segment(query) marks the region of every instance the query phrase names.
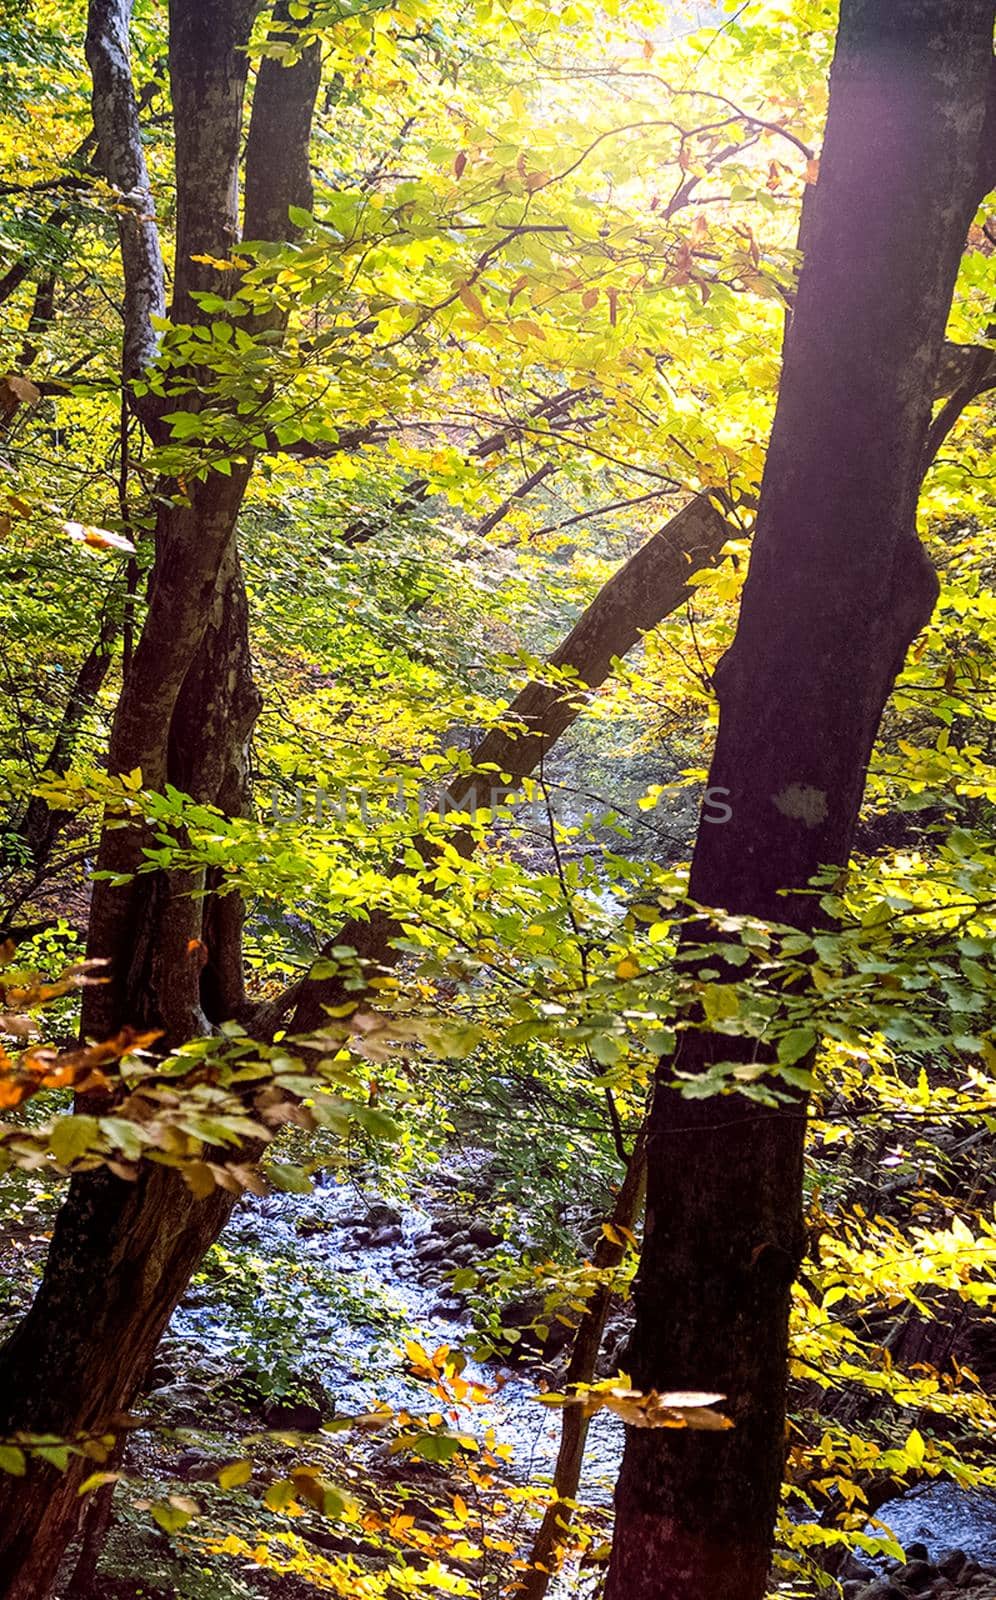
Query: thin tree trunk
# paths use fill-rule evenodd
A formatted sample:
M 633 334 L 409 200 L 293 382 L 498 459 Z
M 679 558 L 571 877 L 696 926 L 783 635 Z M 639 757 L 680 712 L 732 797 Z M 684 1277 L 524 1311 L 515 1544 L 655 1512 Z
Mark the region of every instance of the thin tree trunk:
M 807 202 L 802 233 L 804 258 L 737 636 L 717 675 L 721 722 L 709 784 L 727 791 L 730 821 L 699 830 L 690 885 L 695 901 L 808 929 L 819 911 L 805 886 L 821 865 L 847 863 L 870 753 L 882 710 L 910 641 L 932 612 L 938 583 L 915 535 L 915 511 L 929 417 L 927 374 L 935 374 L 962 248 L 974 210 L 992 181 L 993 143 L 983 134 L 992 81 L 993 0 L 844 0 L 831 79 L 829 119 L 819 181 Z M 616 1530 L 606 1600 L 760 1600 L 764 1596 L 784 1459 L 784 1414 L 790 1287 L 803 1250 L 801 1191 L 805 1100 L 773 1110 L 736 1096 L 686 1100 L 673 1088 L 670 1062 L 662 1064 L 651 1114 L 646 1225 L 633 1350 L 634 1379 L 641 1388 L 722 1390 L 735 1428 L 724 1434 L 630 1429 L 616 1495 Z M 753 1043 L 690 1030 L 681 1036 L 680 1067 L 695 1072 Z
M 565 1389 L 592 1383 L 613 1290 L 611 1275 L 621 1264 L 628 1244 L 622 1230 L 632 1233 L 638 1222 L 645 1194 L 647 1166 L 646 1123 L 640 1126 L 607 1226 L 596 1246 L 593 1264 L 603 1275 L 578 1324 L 564 1381 Z M 552 1576 L 560 1566 L 563 1548 L 572 1522 L 590 1421 L 580 1405 L 568 1405 L 562 1412 L 561 1439 L 553 1476 L 554 1498 L 546 1511 L 532 1545 L 529 1561 L 531 1569 L 514 1587 L 517 1600 L 544 1600 Z
M 81 664 L 64 710 L 57 733 L 44 764 L 45 770 L 63 774 L 71 764 L 81 732 L 93 711 L 113 658 L 113 648 L 119 625 L 113 612 L 107 611 L 101 621 L 97 638 Z M 39 875 L 47 862 L 59 833 L 74 813 L 50 808 L 46 800 L 32 795 L 17 830 L 30 850 L 32 870 Z
M 127 380 L 135 377 L 155 359 L 159 339 L 151 318 L 165 316 L 164 270 L 152 192 L 144 154 L 131 69 L 129 40 L 132 0 L 91 0 L 86 41 L 86 58 L 92 74 L 94 128 L 97 141 L 97 166 L 119 195 L 118 230 L 125 279 L 123 373 Z

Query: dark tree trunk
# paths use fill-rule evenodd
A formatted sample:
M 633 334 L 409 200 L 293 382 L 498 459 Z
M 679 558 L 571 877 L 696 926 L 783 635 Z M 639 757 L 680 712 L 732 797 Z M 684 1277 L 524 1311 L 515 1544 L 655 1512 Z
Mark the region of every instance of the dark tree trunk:
M 613 660 L 627 654 L 644 635 L 680 606 L 692 593 L 688 580 L 697 571 L 715 564 L 735 531 L 707 494 L 693 499 L 627 561 L 601 589 L 547 663 L 555 671 L 576 673 L 576 689 L 559 682 L 532 681 L 512 700 L 505 718 L 508 726 L 489 731 L 472 752 L 475 767 L 495 769 L 457 781 L 444 796 L 448 807 L 470 809 L 488 807 L 495 792 L 513 792 L 539 765 L 554 744 L 579 716 L 591 692 L 609 676 Z M 260 1010 L 253 1026 L 269 1033 L 292 1012 L 291 1032 L 304 1032 L 322 1024 L 327 1007 L 341 1002 L 344 994 L 337 978 L 305 978 Z M 340 928 L 327 946 L 346 945 L 356 950 L 359 959 L 376 967 L 392 960 L 391 941 L 400 935 L 400 926 L 385 912 L 375 907 L 366 919 L 354 918 Z M 452 843 L 467 856 L 474 849 L 471 835 L 457 835 Z
M 690 891 L 698 902 L 809 928 L 815 901 L 799 892 L 822 864 L 846 864 L 870 754 L 883 707 L 911 639 L 931 614 L 937 582 L 915 535 L 915 513 L 932 388 L 961 252 L 972 216 L 991 179 L 992 148 L 983 132 L 992 82 L 993 0 L 844 0 L 831 82 L 829 119 L 819 181 L 808 201 L 803 226 L 804 259 L 737 636 L 717 675 L 721 722 L 709 784 L 727 789 L 731 821 L 699 828 Z M 801 1189 L 805 1103 L 774 1111 L 741 1099 L 685 1100 L 670 1086 L 672 1063 L 663 1063 L 651 1118 L 646 1233 L 637 1300 L 634 1377 L 641 1388 L 723 1390 L 735 1428 L 724 1434 L 631 1429 L 616 1494 L 617 1523 L 606 1600 L 762 1600 L 783 1467 L 787 1327 L 791 1284 L 802 1252 Z M 692 1071 L 731 1054 L 732 1040 L 684 1033 L 680 1066 Z
M 97 637 L 80 666 L 49 753 L 44 762 L 44 770 L 64 774 L 75 756 L 80 736 L 88 719 L 92 714 L 110 667 L 119 626 L 117 616 L 109 609 L 101 620 Z M 17 829 L 28 847 L 36 882 L 44 869 L 59 833 L 74 814 L 70 811 L 53 810 L 41 796 L 31 796 Z
M 224 1189 L 198 1200 L 175 1171 L 150 1165 L 130 1184 L 105 1170 L 75 1177 L 58 1216 L 41 1287 L 30 1312 L 0 1352 L 0 1434 L 49 1432 L 67 1438 L 110 1429 L 133 1401 L 163 1331 L 200 1258 L 224 1225 L 234 1200 Z M 110 739 L 109 769 L 124 773 L 140 766 L 145 784 L 160 789 L 167 780 L 237 815 L 247 806 L 246 746 L 259 703 L 251 675 L 246 598 L 237 554 L 236 524 L 251 465 L 235 463 L 229 476 L 213 473 L 160 515 L 146 623 L 122 691 Z M 181 874 L 160 874 L 117 886 L 99 880 L 93 896 L 88 954 L 108 960 L 111 982 L 88 991 L 83 1025 L 90 1036 L 105 1038 L 126 1023 L 152 1023 L 174 1045 L 207 1028 L 204 1001 L 219 1020 L 241 1002 L 241 907 L 236 899 L 193 896 L 200 884 Z M 238 165 L 248 32 L 256 7 L 237 0 L 172 0 L 170 57 L 176 125 L 179 208 L 175 306 L 191 321 L 200 317 L 190 292 L 211 286 L 194 254 L 224 255 L 238 235 Z M 78 1484 L 91 1465 L 75 1461 L 64 1474 L 34 1462 L 23 1479 L 0 1474 L 0 1594 L 7 1600 L 44 1600 L 79 1519 Z M 318 75 L 318 47 L 311 47 L 291 68 L 264 62 L 255 95 L 274 101 L 258 118 L 276 147 L 250 134 L 248 158 L 267 169 L 254 188 L 268 208 L 253 231 L 256 238 L 288 205 L 311 203 L 300 187 Z M 128 0 L 92 0 L 91 56 L 126 66 Z M 139 828 L 106 829 L 101 842 L 100 867 L 127 874 L 139 863 L 145 836 Z M 111 144 L 135 135 L 123 92 L 104 102 L 95 80 L 95 115 L 120 119 L 105 131 Z M 295 181 L 278 205 L 279 183 Z M 206 968 L 200 946 L 211 940 Z

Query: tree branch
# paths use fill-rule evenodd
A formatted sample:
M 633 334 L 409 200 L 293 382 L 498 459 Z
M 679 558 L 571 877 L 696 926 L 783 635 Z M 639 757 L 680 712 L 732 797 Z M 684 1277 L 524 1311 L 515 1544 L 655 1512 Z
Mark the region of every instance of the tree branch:
M 509 705 L 501 726 L 490 730 L 476 746 L 472 758 L 477 772 L 455 782 L 442 797 L 447 808 L 470 811 L 489 806 L 497 793 L 513 793 L 538 766 L 558 738 L 577 718 L 593 690 L 607 679 L 614 659 L 625 655 L 643 635 L 680 606 L 691 592 L 688 580 L 697 570 L 717 563 L 724 545 L 736 533 L 707 495 L 696 497 L 619 569 L 595 597 L 548 662 L 554 676 L 577 674 L 570 687 L 537 679 L 526 685 Z M 338 978 L 318 980 L 307 977 L 256 1009 L 248 1025 L 257 1037 L 269 1037 L 293 1009 L 292 1031 L 301 1033 L 321 1025 L 327 1007 L 343 999 Z M 350 945 L 365 963 L 378 968 L 397 959 L 390 945 L 402 930 L 385 910 L 373 907 L 367 919 L 350 919 L 326 945 L 319 959 L 325 959 L 334 945 Z M 468 833 L 455 834 L 450 842 L 462 855 L 470 855 L 475 843 Z M 431 860 L 432 845 L 425 841 L 415 846 Z
M 165 316 L 165 272 L 148 172 L 140 135 L 138 107 L 133 86 L 128 34 L 133 0 L 91 0 L 86 41 L 86 56 L 93 79 L 92 103 L 94 126 L 98 147 L 97 162 L 103 176 L 119 196 L 118 228 L 125 284 L 123 370 L 126 381 L 135 377 L 155 361 L 159 339 L 151 319 Z

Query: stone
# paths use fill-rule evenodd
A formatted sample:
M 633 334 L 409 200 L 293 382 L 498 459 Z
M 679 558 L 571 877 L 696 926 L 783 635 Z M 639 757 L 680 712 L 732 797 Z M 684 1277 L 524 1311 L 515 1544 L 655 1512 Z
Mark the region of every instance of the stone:
M 864 1586 L 874 1581 L 876 1576 L 874 1570 L 861 1561 L 853 1552 L 844 1550 L 834 1565 L 827 1561 L 827 1569 L 842 1580 L 847 1579 L 860 1581 Z
M 368 1243 L 370 1248 L 382 1248 L 400 1243 L 403 1237 L 401 1227 L 396 1224 L 389 1224 L 378 1228 L 369 1236 Z
M 179 1375 L 175 1368 L 167 1362 L 158 1359 L 153 1365 L 149 1373 L 146 1385 L 147 1389 L 155 1390 L 179 1382 Z
M 472 1243 L 483 1249 L 491 1248 L 500 1242 L 500 1237 L 488 1224 L 476 1223 L 469 1230 L 469 1238 Z
M 302 1217 L 296 1224 L 296 1233 L 302 1237 L 308 1237 L 332 1231 L 336 1226 L 335 1222 L 329 1219 L 318 1216 Z
M 183 1452 L 177 1461 L 175 1470 L 177 1475 L 187 1481 L 208 1481 L 216 1478 L 218 1472 L 224 1464 L 224 1459 L 216 1459 L 201 1450 L 193 1448 Z
M 425 1241 L 417 1246 L 415 1252 L 418 1259 L 423 1262 L 438 1261 L 446 1255 L 448 1248 L 447 1241 L 429 1236 Z
M 157 1389 L 151 1397 L 159 1409 L 166 1411 L 171 1423 L 188 1426 L 195 1426 L 204 1422 L 205 1414 L 210 1408 L 210 1398 L 208 1390 L 202 1385 L 176 1383 Z
M 220 1399 L 233 1401 L 243 1409 L 249 1411 L 256 1411 L 264 1402 L 266 1397 L 257 1373 L 249 1368 L 237 1372 L 214 1386 L 213 1393 Z
M 928 1548 L 921 1542 L 913 1542 L 906 1549 L 906 1554 L 907 1562 L 920 1561 L 929 1562 L 930 1558 Z
M 429 1316 L 437 1316 L 449 1320 L 458 1320 L 463 1309 L 460 1300 L 448 1298 L 437 1301 L 430 1309 Z
M 894 1576 L 896 1582 L 904 1586 L 914 1595 L 924 1594 L 930 1587 L 936 1574 L 935 1570 L 926 1559 L 911 1560 L 897 1570 Z
M 853 1600 L 909 1600 L 907 1593 L 889 1578 L 878 1580 L 860 1589 Z
M 957 1581 L 969 1558 L 966 1552 L 958 1548 L 942 1553 L 935 1564 L 940 1575 L 952 1581 Z
M 440 1236 L 447 1239 L 464 1233 L 462 1219 L 451 1215 L 443 1215 L 434 1220 L 434 1231 Z
M 369 1205 L 365 1222 L 367 1227 L 374 1230 L 386 1227 L 400 1225 L 402 1218 L 401 1213 L 395 1206 L 382 1202 L 374 1202 Z
M 479 1254 L 478 1247 L 469 1242 L 452 1249 L 452 1241 L 448 1259 L 457 1266 L 464 1266 L 476 1263 Z
M 866 1590 L 866 1585 L 863 1581 L 851 1579 L 843 1582 L 841 1592 L 844 1600 L 861 1600 Z
M 263 1418 L 268 1428 L 277 1429 L 290 1429 L 295 1431 L 316 1432 L 327 1418 L 322 1409 L 306 1400 L 287 1397 L 280 1397 L 269 1401 L 263 1408 Z

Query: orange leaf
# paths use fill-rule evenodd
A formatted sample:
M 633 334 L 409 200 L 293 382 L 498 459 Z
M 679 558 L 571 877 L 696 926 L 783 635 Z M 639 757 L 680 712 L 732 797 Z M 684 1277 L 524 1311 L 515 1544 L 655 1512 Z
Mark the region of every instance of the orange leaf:
M 486 314 L 481 301 L 468 284 L 464 283 L 459 290 L 459 299 L 466 308 L 482 320 L 486 320 Z

